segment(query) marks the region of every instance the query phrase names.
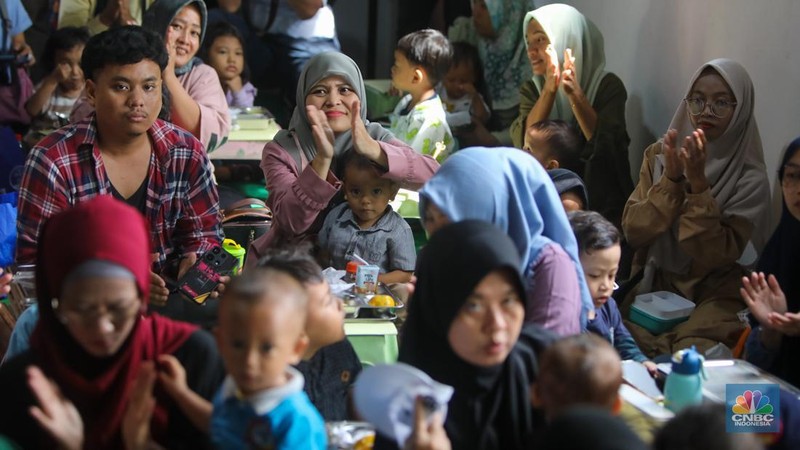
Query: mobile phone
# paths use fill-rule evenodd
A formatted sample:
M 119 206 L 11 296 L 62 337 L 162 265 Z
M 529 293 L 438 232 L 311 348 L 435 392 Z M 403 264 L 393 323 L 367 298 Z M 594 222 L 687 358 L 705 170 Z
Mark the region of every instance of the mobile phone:
M 233 256 L 219 246 L 215 246 L 196 260 L 198 261 L 177 281 L 177 290 L 194 302 L 200 305 L 204 304 L 207 299 L 219 283 L 221 277 L 230 275 L 236 266 L 238 260 Z

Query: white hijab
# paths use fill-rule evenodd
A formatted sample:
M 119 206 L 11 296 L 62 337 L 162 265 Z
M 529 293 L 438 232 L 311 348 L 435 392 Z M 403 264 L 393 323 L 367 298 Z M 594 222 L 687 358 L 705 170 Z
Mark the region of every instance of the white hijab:
M 746 218 L 754 227 L 749 242 L 759 254 L 767 241 L 769 230 L 768 208 L 770 195 L 761 141 L 754 115 L 754 90 L 752 82 L 745 68 L 737 62 L 727 59 L 716 59 L 702 65 L 693 76 L 687 91 L 687 95 L 705 69 L 711 68 L 718 72 L 731 89 L 737 103 L 729 126 L 720 137 L 707 143 L 706 174 L 711 192 L 723 216 L 737 216 Z M 649 250 L 648 263 L 672 272 L 683 274 L 690 270 L 691 258 L 680 250 L 678 242 L 678 221 L 676 220 L 670 231 L 658 237 Z M 693 130 L 685 102 L 681 101 L 669 127 L 678 130 L 678 139 L 688 136 Z M 657 155 L 653 171 L 653 183 L 657 183 L 664 172 L 663 155 Z
M 575 66 L 578 76 L 578 82 L 590 103 L 593 104 L 601 82 L 607 74 L 605 70 L 604 39 L 596 25 L 573 7 L 565 4 L 550 4 L 528 12 L 523 21 L 523 37 L 527 50 L 527 29 L 531 20 L 536 20 L 542 27 L 554 48 L 559 60 L 559 67 L 563 70 L 565 49 L 570 48 L 575 59 Z M 569 100 L 563 89 L 559 88 L 549 118 L 571 122 L 574 116 Z M 537 89 L 541 94 L 546 77 L 535 74 L 532 79 Z

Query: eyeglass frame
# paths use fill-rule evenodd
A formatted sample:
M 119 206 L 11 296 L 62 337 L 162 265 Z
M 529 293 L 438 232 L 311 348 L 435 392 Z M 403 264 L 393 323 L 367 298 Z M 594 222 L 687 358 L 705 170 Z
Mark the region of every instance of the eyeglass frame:
M 128 301 L 128 304 L 121 310 L 124 314 L 120 313 L 118 316 L 107 307 L 102 307 L 105 311 L 101 313 L 97 312 L 100 308 L 94 308 L 90 311 L 82 312 L 71 310 L 62 311 L 60 302 L 58 298 L 51 299 L 51 308 L 61 323 L 65 325 L 73 323 L 83 326 L 90 326 L 99 322 L 101 318 L 107 318 L 116 330 L 123 323 L 128 319 L 136 317 L 141 308 L 141 299 L 137 298 L 133 301 Z M 138 303 L 140 308 L 133 309 L 132 307 Z M 71 316 L 75 320 L 70 320 Z
M 707 102 L 705 98 L 701 99 L 696 97 L 686 97 L 682 100 L 686 103 L 688 113 L 693 116 L 697 116 L 702 114 L 706 109 L 707 105 L 708 106 L 712 116 L 719 119 L 723 119 L 731 115 L 738 103 L 736 100 L 731 102 L 725 101 L 729 105 L 734 108 L 726 115 L 719 115 L 715 110 L 714 106 L 718 101 L 720 102 L 724 100 L 719 100 L 712 102 Z M 692 109 L 690 105 L 690 101 L 699 100 L 701 103 L 701 109 L 696 113 L 692 112 Z
M 796 173 L 793 172 L 791 176 L 788 176 L 786 169 L 789 168 L 796 169 L 800 169 L 798 165 L 789 162 L 784 164 L 779 172 L 779 175 L 782 187 L 790 188 L 794 188 L 800 186 L 800 170 Z

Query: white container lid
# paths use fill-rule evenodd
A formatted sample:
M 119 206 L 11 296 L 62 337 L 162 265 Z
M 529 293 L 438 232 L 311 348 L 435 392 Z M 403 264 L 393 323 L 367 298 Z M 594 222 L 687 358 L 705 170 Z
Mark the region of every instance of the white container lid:
M 633 307 L 654 317 L 665 320 L 669 320 L 681 318 L 689 316 L 695 307 L 694 303 L 676 294 L 666 291 L 659 291 L 645 294 L 636 295 Z

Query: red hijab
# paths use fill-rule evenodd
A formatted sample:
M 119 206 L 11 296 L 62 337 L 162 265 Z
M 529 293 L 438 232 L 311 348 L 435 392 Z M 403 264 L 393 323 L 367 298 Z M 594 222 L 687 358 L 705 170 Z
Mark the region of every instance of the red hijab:
M 90 260 L 100 260 L 124 267 L 134 275 L 142 300 L 144 314 L 149 297 L 150 267 L 151 260 L 148 228 L 142 216 L 133 208 L 108 196 L 101 196 L 57 214 L 47 221 L 40 236 L 37 259 L 37 289 L 40 318 L 31 338 L 31 347 L 46 374 L 56 382 L 65 396 L 75 404 L 83 419 L 85 438 L 84 448 L 122 448 L 121 426 L 132 385 L 142 363 L 163 354 L 170 354 L 180 347 L 197 328 L 154 315 L 140 315 L 125 342 L 115 355 L 105 358 L 97 358 L 87 353 L 72 337 L 53 312 L 51 300 L 60 296 L 63 280 L 77 267 Z M 158 395 L 150 430 L 157 441 L 165 434 L 168 419 L 163 396 Z

